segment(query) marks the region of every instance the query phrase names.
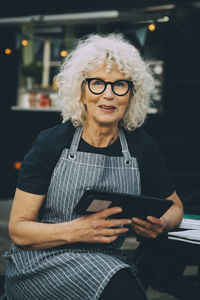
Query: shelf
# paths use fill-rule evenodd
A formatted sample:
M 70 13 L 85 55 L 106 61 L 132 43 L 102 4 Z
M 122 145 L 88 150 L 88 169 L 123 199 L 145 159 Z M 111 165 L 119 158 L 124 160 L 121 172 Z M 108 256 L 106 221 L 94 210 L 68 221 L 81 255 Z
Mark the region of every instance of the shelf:
M 38 87 L 33 87 L 30 89 L 26 89 L 27 94 L 28 93 L 33 92 L 39 93 L 50 94 L 54 94 L 59 92 L 55 89 L 53 89 L 49 87 L 50 88 Z
M 44 112 L 61 112 L 61 109 L 60 108 L 52 107 L 25 107 L 17 106 L 13 106 L 12 105 L 11 110 L 18 111 L 32 111 L 41 112 L 39 111 Z M 158 110 L 155 108 L 149 108 L 148 113 L 149 114 L 154 114 L 158 113 Z
M 61 112 L 61 109 L 60 108 L 52 107 L 25 107 L 17 106 L 13 106 L 12 105 L 11 110 L 16 111 L 28 111 L 43 112 Z

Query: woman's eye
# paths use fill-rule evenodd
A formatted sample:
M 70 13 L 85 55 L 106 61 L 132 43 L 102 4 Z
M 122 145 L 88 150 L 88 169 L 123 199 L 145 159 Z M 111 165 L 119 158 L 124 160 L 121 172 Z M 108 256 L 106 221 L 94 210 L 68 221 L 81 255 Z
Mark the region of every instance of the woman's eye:
M 115 87 L 116 86 L 122 87 L 125 86 L 125 82 L 123 81 L 116 81 L 115 83 Z
M 96 80 L 92 83 L 95 85 L 103 85 L 104 84 L 102 80 Z

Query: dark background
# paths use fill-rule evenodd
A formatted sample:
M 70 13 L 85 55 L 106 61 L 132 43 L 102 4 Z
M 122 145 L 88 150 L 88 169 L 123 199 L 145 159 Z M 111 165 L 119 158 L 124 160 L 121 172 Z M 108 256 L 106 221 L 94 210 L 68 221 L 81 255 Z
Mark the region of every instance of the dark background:
M 33 14 L 52 14 L 74 12 L 96 11 L 100 10 L 125 9 L 129 10 L 139 8 L 144 8 L 148 6 L 162 5 L 174 3 L 180 4 L 184 3 L 198 2 L 191 0 L 185 1 L 175 0 L 171 1 L 163 0 L 122 0 L 124 1 L 116 0 L 107 0 L 95 1 L 91 0 L 77 1 L 73 1 L 59 0 L 55 1 L 49 0 L 48 1 L 42 0 L 9 0 L 11 1 L 4 2 L 4 4 L 1 8 L 0 15 L 1 17 L 8 16 L 25 16 Z
M 148 53 L 154 53 L 157 58 L 164 60 L 163 108 L 163 112 L 155 115 L 149 115 L 143 127 L 158 143 L 180 196 L 184 196 L 200 188 L 200 161 L 199 157 L 200 149 L 200 120 L 199 116 L 200 108 L 200 8 L 198 1 L 125 1 L 84 1 L 80 2 L 74 1 L 36 1 L 20 0 L 6 3 L 0 12 L 0 18 L 6 17 L 23 16 L 38 14 L 53 14 L 118 9 L 125 12 L 140 12 L 148 6 L 175 4 L 176 8 L 169 23 L 159 24 L 158 29 L 148 37 L 144 48 L 140 46 L 134 36 L 129 23 L 125 22 L 105 24 L 106 31 L 122 31 L 134 42 L 144 56 Z M 9 108 L 16 103 L 20 54 L 17 50 L 8 56 L 4 55 L 3 50 L 5 45 L 11 48 L 15 47 L 15 38 L 16 26 L 4 26 L 0 25 L 0 86 L 1 90 L 0 123 L 1 150 L 0 157 L 0 165 L 1 183 L 0 198 L 8 198 L 12 197 L 15 189 L 18 172 L 14 170 L 13 165 L 15 161 L 21 161 L 30 147 L 32 142 L 40 131 L 61 122 L 60 112 L 33 112 L 13 111 Z M 77 27 L 80 35 L 91 31 L 92 25 L 87 24 Z M 157 10 L 149 13 L 149 18 L 162 12 Z

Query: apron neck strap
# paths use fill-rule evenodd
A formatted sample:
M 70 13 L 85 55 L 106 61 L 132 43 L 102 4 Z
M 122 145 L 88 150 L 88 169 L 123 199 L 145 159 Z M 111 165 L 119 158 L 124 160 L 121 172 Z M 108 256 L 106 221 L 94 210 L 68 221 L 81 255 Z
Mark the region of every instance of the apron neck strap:
M 73 138 L 70 148 L 69 153 L 69 158 L 70 156 L 73 160 L 76 156 L 76 154 L 81 137 L 82 133 L 82 126 L 78 126 L 80 127 L 77 127 L 74 135 Z M 119 136 L 120 141 L 122 149 L 122 153 L 124 157 L 126 165 L 127 163 L 128 165 L 131 158 L 129 151 L 128 146 L 123 130 L 120 128 L 118 128 Z
M 122 149 L 122 153 L 125 159 L 125 163 L 128 164 L 129 164 L 130 160 L 131 160 L 131 156 L 129 151 L 128 146 L 123 130 L 120 128 L 118 128 L 120 141 Z
M 74 158 L 76 157 L 76 154 L 78 147 L 81 137 L 82 131 L 82 126 L 80 126 L 76 128 L 73 138 L 70 148 L 69 153 L 69 157 Z

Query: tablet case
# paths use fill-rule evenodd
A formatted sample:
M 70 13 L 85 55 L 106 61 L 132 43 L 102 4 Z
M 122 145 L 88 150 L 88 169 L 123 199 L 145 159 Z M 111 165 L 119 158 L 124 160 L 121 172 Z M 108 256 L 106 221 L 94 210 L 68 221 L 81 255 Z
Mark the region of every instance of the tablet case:
M 173 203 L 173 201 L 165 199 L 153 197 L 141 196 L 126 194 L 89 189 L 89 188 L 85 190 L 83 195 L 75 208 L 75 213 L 82 215 L 88 215 L 94 213 L 96 213 L 108 208 L 113 207 L 119 206 L 123 209 L 122 213 L 118 214 L 112 215 L 112 218 L 128 218 L 137 217 L 142 219 L 146 219 L 148 215 L 149 216 L 154 216 L 158 218 L 162 216 L 165 212 L 165 211 L 169 209 Z

